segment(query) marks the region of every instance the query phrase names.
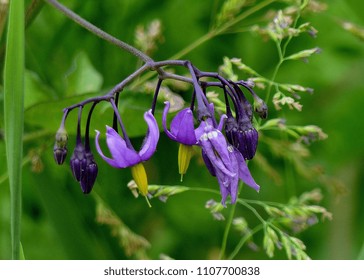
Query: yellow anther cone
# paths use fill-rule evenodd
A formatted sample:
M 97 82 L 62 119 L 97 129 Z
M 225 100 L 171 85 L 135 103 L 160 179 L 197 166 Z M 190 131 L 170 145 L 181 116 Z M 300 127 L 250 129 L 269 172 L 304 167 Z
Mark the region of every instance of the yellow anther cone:
M 186 173 L 189 166 L 190 160 L 192 156 L 193 152 L 193 146 L 181 144 L 179 146 L 178 159 L 179 173 L 181 176 L 181 182 L 183 179 L 183 175 Z
M 142 163 L 139 163 L 131 167 L 132 176 L 135 182 L 138 187 L 140 193 L 144 196 L 146 196 L 148 193 L 148 184 L 147 175 L 144 167 Z

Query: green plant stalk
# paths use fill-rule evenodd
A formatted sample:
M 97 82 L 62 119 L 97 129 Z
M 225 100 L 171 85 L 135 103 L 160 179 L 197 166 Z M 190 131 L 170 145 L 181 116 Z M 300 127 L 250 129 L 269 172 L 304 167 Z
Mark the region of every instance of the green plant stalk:
M 255 234 L 259 231 L 263 229 L 265 225 L 264 224 L 260 224 L 254 228 L 250 233 L 245 236 L 242 237 L 238 244 L 230 255 L 229 254 L 228 260 L 233 260 L 236 256 L 247 241 Z
M 227 243 L 228 238 L 235 213 L 237 204 L 235 203 L 236 204 L 232 205 L 224 232 L 219 258 L 220 260 L 225 259 L 225 255 Z
M 232 205 L 228 219 L 225 228 L 222 243 L 220 251 L 219 259 L 221 259 L 221 260 L 225 258 L 225 254 L 228 236 L 230 232 L 231 224 L 232 226 L 233 219 L 235 215 L 236 207 L 237 203 L 236 203 Z M 238 192 L 239 194 L 243 186 L 243 182 L 241 181 L 239 181 Z
M 23 133 L 24 111 L 24 17 L 24 0 L 11 0 L 10 5 L 8 23 L 4 75 L 4 109 L 5 131 L 5 139 L 10 191 L 11 207 L 11 235 L 12 259 L 21 259 L 21 246 L 20 242 L 21 228 L 21 203 L 22 171 L 22 155 L 23 145 L 22 141 Z

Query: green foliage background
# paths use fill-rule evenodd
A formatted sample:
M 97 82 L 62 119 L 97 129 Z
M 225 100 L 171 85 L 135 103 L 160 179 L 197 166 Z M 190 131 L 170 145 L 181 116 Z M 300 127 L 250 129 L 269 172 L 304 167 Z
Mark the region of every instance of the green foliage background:
M 189 191 L 170 197 L 166 204 L 154 198 L 150 209 L 143 199 L 135 199 L 126 187 L 131 178 L 130 170 L 119 170 L 109 167 L 96 155 L 100 172 L 92 195 L 83 195 L 77 182 L 73 180 L 68 161 L 62 167 L 55 164 L 52 151 L 54 136 L 62 117 L 62 109 L 88 96 L 103 93 L 136 69 L 138 63 L 135 58 L 79 27 L 50 6 L 46 5 L 26 31 L 26 73 L 23 192 L 22 243 L 26 259 L 122 259 L 130 257 L 120 244 L 120 232 L 96 220 L 97 209 L 101 204 L 114 212 L 132 231 L 149 241 L 150 247 L 142 257 L 157 259 L 163 254 L 178 259 L 204 259 L 217 258 L 226 222 L 215 220 L 204 206 L 207 200 L 220 198 L 208 193 Z M 302 95 L 303 112 L 284 110 L 284 116 L 290 124 L 314 124 L 319 126 L 330 136 L 326 140 L 312 144 L 309 165 L 324 169 L 326 175 L 336 178 L 324 186 L 314 181 L 294 175 L 295 191 L 287 190 L 284 184 L 278 185 L 269 180 L 254 159 L 249 165 L 256 180 L 262 188 L 259 194 L 246 190 L 242 195 L 252 199 L 285 202 L 293 195 L 321 187 L 324 195 L 323 205 L 333 214 L 333 220 L 318 223 L 299 236 L 306 243 L 308 255 L 314 259 L 357 259 L 360 253 L 364 234 L 364 192 L 363 188 L 364 130 L 360 114 L 364 103 L 364 42 L 341 27 L 340 21 L 346 19 L 364 27 L 363 9 L 364 3 L 358 0 L 330 0 L 326 12 L 304 16 L 319 32 L 316 39 L 304 35 L 294 40 L 287 51 L 292 52 L 319 46 L 323 53 L 311 57 L 308 64 L 297 61 L 290 61 L 283 65 L 276 80 L 315 88 L 314 95 Z M 207 32 L 216 11 L 223 1 L 168 0 L 160 1 L 133 0 L 111 1 L 82 1 L 69 0 L 61 2 L 118 39 L 134 44 L 135 29 L 140 24 L 147 24 L 156 18 L 162 21 L 164 38 L 153 55 L 154 60 L 165 60 L 202 36 Z M 184 56 L 199 68 L 208 71 L 217 71 L 225 56 L 242 58 L 244 62 L 266 76 L 270 76 L 277 61 L 277 53 L 273 44 L 250 32 L 232 32 L 209 40 Z M 146 165 L 150 184 L 180 185 L 177 164 L 177 144 L 168 140 L 162 132 L 156 155 Z M 10 259 L 10 237 L 9 190 L 6 176 L 5 149 L 2 137 L 0 143 L 0 259 Z M 129 91 L 121 94 L 121 106 L 126 106 L 123 115 L 128 130 L 140 143 L 145 129 L 141 116 L 151 102 L 151 95 Z M 219 188 L 216 180 L 210 176 L 196 156 L 182 184 L 189 187 Z M 92 120 L 92 129 L 104 130 L 104 124 L 111 124 L 111 110 L 99 110 L 97 119 Z M 267 259 L 263 248 L 255 251 L 245 247 L 236 257 L 242 259 Z M 67 122 L 67 129 L 70 135 L 69 155 L 73 149 L 76 127 L 76 115 L 73 111 Z M 282 161 L 267 153 L 268 160 L 280 174 L 284 173 Z M 227 251 L 232 250 L 240 239 L 239 233 L 231 231 Z M 242 31 L 261 18 L 261 14 L 249 18 L 239 25 Z M 251 213 L 240 209 L 237 214 L 254 223 Z M 273 104 L 269 104 L 271 118 L 278 116 Z M 3 105 L 0 114 L 0 134 L 3 127 Z M 285 258 L 284 252 L 278 252 L 274 258 Z M 261 243 L 262 235 L 254 237 L 257 244 Z M 256 90 L 263 97 L 264 91 Z M 228 214 L 229 207 L 222 212 Z M 4 100 L 1 92 L 0 103 Z M 265 150 L 262 144 L 258 149 Z

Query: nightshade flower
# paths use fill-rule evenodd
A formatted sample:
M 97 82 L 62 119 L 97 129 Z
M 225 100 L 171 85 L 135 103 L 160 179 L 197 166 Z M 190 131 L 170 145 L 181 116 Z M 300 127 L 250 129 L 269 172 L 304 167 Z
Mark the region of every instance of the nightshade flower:
M 148 131 L 141 148 L 139 152 L 135 150 L 129 141 L 125 141 L 113 128 L 106 126 L 106 139 L 107 145 L 111 154 L 111 158 L 106 157 L 101 150 L 99 143 L 100 132 L 96 130 L 96 148 L 101 157 L 110 165 L 116 168 L 122 168 L 131 167 L 133 177 L 142 195 L 146 196 L 148 192 L 148 185 L 146 173 L 142 162 L 148 160 L 154 154 L 159 138 L 159 132 L 158 125 L 150 109 L 144 114 L 144 118 L 148 126 Z
M 220 190 L 222 197 L 221 203 L 225 206 L 226 199 L 230 195 L 231 199 L 231 203 L 235 203 L 237 198 L 238 190 L 238 181 L 240 179 L 249 186 L 258 191 L 260 187 L 256 183 L 252 177 L 241 153 L 235 148 L 232 145 L 228 144 L 224 136 L 220 131 L 226 118 L 223 116 L 220 121 L 218 128 L 215 128 L 211 119 L 207 119 L 201 122 L 200 126 L 196 130 L 196 136 L 199 140 L 199 145 L 201 146 L 203 158 L 208 169 L 213 176 L 216 176 L 220 186 Z
M 198 142 L 195 135 L 194 120 L 193 113 L 190 108 L 186 108 L 180 111 L 173 119 L 170 126 L 170 131 L 168 130 L 166 122 L 167 120 L 167 116 L 170 106 L 170 102 L 165 102 L 165 107 L 163 113 L 162 123 L 165 132 L 168 137 L 173 140 L 180 143 L 179 147 L 178 158 L 179 173 L 181 174 L 181 182 L 183 176 L 186 172 L 188 168 L 190 160 L 192 156 L 193 150 L 192 145 L 196 145 Z

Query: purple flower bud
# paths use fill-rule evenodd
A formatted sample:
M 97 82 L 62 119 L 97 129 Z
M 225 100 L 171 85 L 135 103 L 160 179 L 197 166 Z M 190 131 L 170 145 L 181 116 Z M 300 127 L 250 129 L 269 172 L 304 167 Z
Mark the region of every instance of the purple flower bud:
M 258 141 L 258 133 L 256 130 L 248 120 L 245 121 L 241 120 L 238 122 L 232 117 L 228 117 L 228 118 L 225 124 L 225 130 L 227 139 L 230 144 L 237 148 L 239 152 L 243 155 L 245 159 L 249 160 L 253 158 L 256 152 Z
M 67 148 L 65 147 L 61 148 L 56 144 L 55 143 L 53 151 L 55 160 L 58 165 L 62 165 L 64 162 L 66 158 L 67 154 Z
M 73 176 L 79 183 L 86 169 L 87 161 L 86 155 L 86 151 L 83 144 L 81 142 L 77 144 L 71 157 L 70 164 Z
M 91 152 L 89 151 L 87 152 L 86 153 L 86 166 L 85 170 L 82 175 L 81 178 L 80 182 L 81 188 L 84 194 L 86 194 L 90 193 L 92 189 L 96 179 L 98 172 L 98 167 Z

